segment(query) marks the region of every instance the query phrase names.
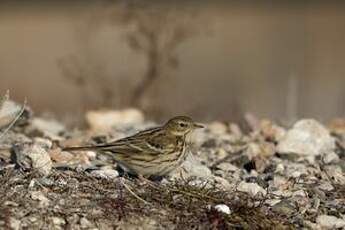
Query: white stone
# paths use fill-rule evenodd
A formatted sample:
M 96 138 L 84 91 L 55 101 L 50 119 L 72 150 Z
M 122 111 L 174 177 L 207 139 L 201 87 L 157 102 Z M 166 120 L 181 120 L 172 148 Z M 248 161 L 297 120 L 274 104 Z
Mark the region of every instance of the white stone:
M 312 174 L 310 170 L 312 169 L 308 168 L 307 168 L 305 164 L 301 163 L 297 163 L 289 162 L 289 163 L 284 165 L 285 167 L 284 174 L 285 176 L 297 178 L 303 175 L 310 175 Z
M 330 191 L 334 190 L 334 189 L 333 185 L 329 182 L 328 181 L 324 181 L 317 187 L 321 190 L 326 191 Z
M 52 220 L 53 224 L 59 226 L 59 225 L 63 225 L 67 222 L 65 220 L 59 217 L 51 217 L 51 222 Z
M 3 205 L 6 206 L 18 207 L 20 205 L 15 202 L 7 200 L 7 201 L 4 202 Z
M 91 172 L 91 175 L 97 178 L 112 179 L 113 179 L 119 176 L 119 174 L 117 170 L 111 169 L 102 169 L 100 170 L 96 170 Z
M 273 183 L 274 187 L 278 188 L 287 183 L 287 179 L 283 176 L 278 175 L 274 176 L 273 181 Z
M 281 163 L 279 163 L 276 168 L 275 171 L 275 173 L 279 173 L 282 174 L 283 173 L 285 168 L 283 164 Z
M 33 145 L 28 145 L 23 147 L 23 149 L 19 150 L 18 155 L 19 153 L 19 158 L 20 164 L 24 163 L 25 164 L 29 164 L 21 161 L 25 161 L 25 156 L 29 158 L 30 158 L 31 162 L 30 161 L 31 165 L 29 166 L 36 170 L 40 173 L 45 176 L 49 175 L 50 172 L 52 168 L 52 162 L 50 156 L 44 148 L 37 144 L 31 144 Z
M 211 188 L 211 184 L 210 184 L 208 179 L 206 178 L 195 178 L 194 180 L 190 181 L 190 185 L 196 187 Z
M 275 124 L 271 121 L 266 119 L 260 121 L 260 126 L 262 135 L 266 138 L 269 138 L 279 142 L 285 135 L 286 134 L 286 130 L 282 127 L 279 126 Z
M 306 229 L 320 230 L 320 228 L 317 224 L 307 220 L 304 220 L 304 223 L 306 227 L 309 227 Z
M 30 182 L 28 187 L 31 188 L 33 188 L 34 187 L 36 183 L 35 179 L 32 179 Z
M 315 156 L 320 155 L 324 153 L 333 152 L 335 148 L 335 140 L 331 136 L 329 132 L 323 125 L 312 119 L 305 119 L 297 122 L 287 133 L 284 137 L 279 143 L 277 147 L 277 151 L 282 154 L 288 154 L 292 153 L 302 155 L 308 155 Z
M 221 177 L 215 176 L 213 178 L 216 183 L 217 183 L 218 187 L 219 188 L 223 190 L 230 190 L 234 188 L 234 186 L 233 186 L 225 179 Z
M 219 212 L 229 215 L 231 214 L 231 210 L 230 209 L 227 205 L 223 204 L 219 204 L 215 206 L 215 209 Z
M 234 172 L 240 169 L 236 166 L 230 163 L 227 162 L 224 162 L 220 163 L 218 166 L 217 164 L 217 168 L 218 168 L 226 172 Z
M 32 161 L 32 167 L 37 170 L 44 175 L 49 175 L 50 172 L 52 168 L 52 162 L 50 157 L 48 153 L 41 147 L 37 145 L 33 145 L 32 149 L 31 150 L 30 157 Z
M 269 206 L 273 206 L 282 201 L 279 199 L 267 199 L 265 202 L 265 204 L 268 204 Z
M 224 124 L 220 122 L 214 122 L 210 123 L 207 127 L 210 131 L 210 132 L 216 135 L 222 135 L 226 133 L 227 131 L 227 126 Z
M 344 185 L 345 183 L 345 174 L 343 172 L 341 167 L 336 165 L 328 165 L 330 166 L 326 166 L 325 169 L 330 177 L 337 183 L 340 184 Z
M 216 154 L 219 159 L 220 159 L 225 157 L 229 155 L 229 154 L 225 149 L 221 148 L 217 149 L 216 148 L 215 156 Z
M 206 129 L 196 129 L 195 131 L 191 133 L 190 138 L 192 142 L 193 140 L 194 145 L 196 146 L 200 146 L 204 143 L 209 139 L 209 134 L 204 130 Z
M 90 159 L 95 159 L 97 155 L 96 151 L 85 151 L 85 153 L 88 157 Z
M 172 178 L 179 178 L 182 176 L 183 178 L 187 178 L 193 176 L 201 178 L 212 178 L 212 173 L 210 169 L 206 166 L 201 164 L 199 160 L 196 156 L 195 156 L 190 153 L 187 157 L 185 162 L 176 170 L 171 173 Z
M 326 153 L 323 157 L 323 162 L 326 164 L 336 163 L 340 160 L 339 159 L 338 153 L 337 155 L 335 152 L 329 152 L 331 153 Z
M 19 230 L 21 226 L 21 221 L 13 217 L 9 217 L 9 225 L 10 229 L 15 230 Z
M 249 143 L 247 149 L 245 150 L 245 154 L 250 160 L 257 156 L 261 153 L 261 150 L 259 144 L 254 142 L 250 142 L 252 143 Z
M 307 192 L 303 190 L 298 190 L 294 192 L 293 191 L 292 196 L 297 197 L 297 196 L 302 197 L 306 197 L 307 196 Z
M 344 228 L 345 226 L 345 220 L 343 219 L 338 218 L 334 216 L 326 215 L 321 215 L 317 217 L 316 221 L 322 228 L 327 229 L 331 229 Z
M 44 138 L 43 138 L 38 137 L 34 138 L 34 143 L 35 143 L 42 147 L 46 149 L 51 149 L 53 144 L 51 140 Z
M 248 193 L 249 195 L 254 197 L 255 196 L 261 193 L 264 197 L 266 194 L 266 190 L 262 188 L 262 187 L 255 183 L 249 183 L 242 181 L 242 183 L 241 181 L 237 187 L 237 190 L 243 192 Z
M 144 116 L 142 112 L 136 109 L 126 109 L 122 110 L 106 110 L 94 111 L 90 111 L 86 113 L 86 119 L 88 124 L 92 130 L 99 131 L 108 131 L 113 127 L 119 125 L 124 125 L 142 123 L 144 120 Z
M 43 208 L 44 208 L 48 206 L 49 206 L 50 201 L 49 200 L 41 191 L 32 191 L 30 195 L 31 197 L 31 199 L 39 201 L 39 206 Z
M 232 136 L 233 136 L 235 142 L 237 139 L 237 141 L 241 139 L 243 135 L 243 133 L 239 125 L 235 123 L 231 123 L 229 126 L 230 131 Z
M 65 126 L 58 122 L 58 121 L 51 119 L 33 118 L 32 123 L 31 121 L 31 126 L 36 129 L 43 133 L 44 135 L 53 139 L 59 139 L 59 137 L 58 137 L 61 132 L 65 130 Z
M 87 218 L 83 217 L 81 218 L 80 219 L 80 224 L 83 229 L 88 229 L 92 227 L 92 224 Z
M 292 178 L 299 178 L 302 174 L 302 173 L 298 171 L 294 171 L 291 175 Z

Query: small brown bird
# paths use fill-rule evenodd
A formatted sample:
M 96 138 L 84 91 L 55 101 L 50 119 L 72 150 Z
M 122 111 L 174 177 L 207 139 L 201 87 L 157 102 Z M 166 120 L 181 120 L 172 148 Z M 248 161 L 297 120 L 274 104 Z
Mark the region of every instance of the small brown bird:
M 122 168 L 141 177 L 160 176 L 166 175 L 181 165 L 185 160 L 188 154 L 186 150 L 187 146 L 188 135 L 194 130 L 198 128 L 203 128 L 203 126 L 194 122 L 191 118 L 184 116 L 178 116 L 171 119 L 163 126 L 142 131 L 134 135 L 105 144 L 91 146 L 75 147 L 69 147 L 63 150 L 68 151 L 94 150 L 113 154 L 114 158 Z

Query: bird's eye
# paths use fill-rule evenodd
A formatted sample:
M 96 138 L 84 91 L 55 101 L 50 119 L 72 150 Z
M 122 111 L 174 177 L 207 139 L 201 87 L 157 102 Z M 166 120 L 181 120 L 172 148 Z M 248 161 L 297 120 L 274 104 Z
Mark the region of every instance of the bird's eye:
M 180 125 L 179 123 L 180 127 L 184 127 L 188 126 L 184 123 L 180 123 Z

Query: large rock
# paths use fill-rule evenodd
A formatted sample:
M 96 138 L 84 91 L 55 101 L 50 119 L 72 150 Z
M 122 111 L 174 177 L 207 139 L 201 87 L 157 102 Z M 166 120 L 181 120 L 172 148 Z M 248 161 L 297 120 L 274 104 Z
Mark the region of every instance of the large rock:
M 295 211 L 296 209 L 292 202 L 288 200 L 282 200 L 272 206 L 272 210 L 277 213 L 282 214 L 287 216 L 291 216 Z
M 345 185 L 345 175 L 343 171 L 342 170 L 341 166 L 337 165 L 329 165 L 324 168 L 325 171 L 326 169 L 328 176 L 329 176 L 333 179 L 332 180 L 338 184 Z
M 21 228 L 21 221 L 13 217 L 10 217 L 8 220 L 9 225 L 10 229 L 15 230 L 20 230 Z
M 279 142 L 286 134 L 286 130 L 283 128 L 275 124 L 271 121 L 266 119 L 264 119 L 260 121 L 260 129 L 261 133 L 265 138 L 267 140 L 275 141 Z
M 266 191 L 266 190 L 262 188 L 262 187 L 255 183 L 248 183 L 243 181 L 239 183 L 237 187 L 237 190 L 248 194 L 253 197 L 260 194 L 263 196 L 265 196 L 267 192 Z
M 172 178 L 180 178 L 180 177 L 185 178 L 194 177 L 192 176 L 199 178 L 209 179 L 212 177 L 212 173 L 210 169 L 206 166 L 201 164 L 197 157 L 191 154 L 188 155 L 186 160 L 179 168 L 175 170 L 170 174 Z
M 35 130 L 36 130 L 42 133 L 43 135 L 48 137 L 52 139 L 60 139 L 59 136 L 65 129 L 65 126 L 58 122 L 58 121 L 50 119 L 34 118 L 33 120 L 32 118 L 31 127 Z
M 36 200 L 39 202 L 38 206 L 42 208 L 47 208 L 49 206 L 50 202 L 48 198 L 40 191 L 32 191 L 30 194 L 31 199 Z
M 0 109 L 0 128 L 6 127 L 7 126 L 15 120 L 15 119 L 21 111 L 22 109 L 22 107 L 18 104 L 12 101 L 5 99 L 1 102 Z
M 227 128 L 228 129 L 226 125 L 220 122 L 214 122 L 210 123 L 207 127 L 207 129 L 212 133 L 216 135 L 223 135 L 227 132 Z
M 282 154 L 295 154 L 309 156 L 315 156 L 334 151 L 335 147 L 335 140 L 331 136 L 328 130 L 322 125 L 316 121 L 312 119 L 304 119 L 306 120 L 301 120 L 296 123 L 293 128 L 289 130 L 285 136 L 279 143 L 277 147 L 277 151 Z
M 106 110 L 94 111 L 90 111 L 86 113 L 86 119 L 88 124 L 92 130 L 99 131 L 110 131 L 112 127 L 119 125 L 135 124 L 142 123 L 144 120 L 144 116 L 142 112 L 136 109 L 126 109 L 122 110 Z
M 113 179 L 119 176 L 119 175 L 118 171 L 114 170 L 115 169 L 103 168 L 105 169 L 96 170 L 91 172 L 91 175 L 97 178 L 109 179 Z
M 338 218 L 334 216 L 326 215 L 321 215 L 317 217 L 316 222 L 320 225 L 322 229 L 334 229 L 345 228 L 345 220 L 343 219 Z
M 41 174 L 44 176 L 50 175 L 49 174 L 52 168 L 52 162 L 50 157 L 47 151 L 42 147 L 38 144 L 34 143 L 34 144 L 25 143 L 27 144 L 23 144 L 15 146 L 16 162 L 18 165 L 24 169 L 32 169 L 36 170 Z

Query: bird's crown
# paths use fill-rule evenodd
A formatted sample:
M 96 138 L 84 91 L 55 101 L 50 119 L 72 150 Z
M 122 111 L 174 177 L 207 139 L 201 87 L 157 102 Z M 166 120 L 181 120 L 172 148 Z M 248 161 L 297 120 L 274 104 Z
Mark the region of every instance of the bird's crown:
M 198 128 L 202 128 L 204 127 L 200 124 L 194 122 L 190 117 L 184 116 L 178 116 L 169 120 L 164 126 L 168 131 L 174 135 L 178 136 L 182 136 Z

